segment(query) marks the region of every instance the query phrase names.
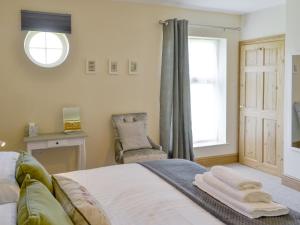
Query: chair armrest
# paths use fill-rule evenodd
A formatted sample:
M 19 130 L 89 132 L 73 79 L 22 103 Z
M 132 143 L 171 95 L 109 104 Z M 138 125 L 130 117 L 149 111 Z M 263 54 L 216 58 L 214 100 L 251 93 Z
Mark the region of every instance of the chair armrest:
M 148 140 L 150 143 L 153 149 L 156 149 L 162 151 L 162 146 L 159 145 L 153 142 L 151 138 L 148 136 L 147 135 Z
M 120 142 L 119 139 L 115 139 L 115 158 L 116 162 L 121 163 L 123 162 L 123 150 Z

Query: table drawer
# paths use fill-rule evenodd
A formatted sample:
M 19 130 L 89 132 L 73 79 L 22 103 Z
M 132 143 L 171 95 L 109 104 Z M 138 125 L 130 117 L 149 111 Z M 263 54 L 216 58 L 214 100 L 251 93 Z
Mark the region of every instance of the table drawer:
M 32 150 L 40 149 L 44 149 L 48 148 L 48 146 L 47 142 L 31 142 L 33 143 L 28 143 L 27 145 L 27 149 Z
M 67 140 L 51 140 L 49 141 L 48 142 L 48 147 L 51 148 L 65 146 L 68 144 Z

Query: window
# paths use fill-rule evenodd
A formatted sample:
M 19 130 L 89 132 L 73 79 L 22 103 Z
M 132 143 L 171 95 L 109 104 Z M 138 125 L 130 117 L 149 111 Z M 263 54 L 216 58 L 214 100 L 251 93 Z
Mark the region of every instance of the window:
M 194 147 L 209 146 L 209 145 L 226 144 L 226 53 L 226 39 L 221 39 L 209 38 L 189 37 L 189 61 L 191 89 L 191 104 L 193 139 Z
M 26 54 L 31 61 L 37 65 L 43 67 L 50 68 L 58 66 L 64 62 L 68 55 L 69 49 L 69 43 L 67 38 L 65 34 L 48 32 L 40 32 L 30 31 L 27 35 L 24 42 L 24 47 Z

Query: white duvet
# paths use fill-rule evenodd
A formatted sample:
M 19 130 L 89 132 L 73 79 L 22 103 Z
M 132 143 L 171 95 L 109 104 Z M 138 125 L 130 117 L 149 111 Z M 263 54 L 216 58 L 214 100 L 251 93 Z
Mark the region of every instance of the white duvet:
M 76 181 L 88 189 L 88 190 L 99 202 L 102 206 L 110 220 L 112 225 L 217 225 L 224 224 L 207 212 L 187 197 L 160 178 L 139 164 L 127 164 L 80 171 L 76 171 L 68 173 L 60 174 Z
M 17 203 L 8 203 L 4 204 L 0 204 L 0 225 L 16 225 L 17 223 Z

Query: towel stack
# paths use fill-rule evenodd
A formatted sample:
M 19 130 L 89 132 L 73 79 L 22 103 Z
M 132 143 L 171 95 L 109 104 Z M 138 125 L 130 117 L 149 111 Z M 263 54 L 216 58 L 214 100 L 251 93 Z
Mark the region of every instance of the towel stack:
M 233 170 L 229 168 L 221 166 L 214 166 L 210 171 L 203 174 L 199 174 L 195 176 L 194 185 L 236 211 L 250 218 L 257 218 L 265 216 L 278 216 L 288 214 L 289 212 L 288 208 L 272 201 L 272 196 L 266 192 L 262 191 L 262 183 L 258 181 L 244 177 Z

